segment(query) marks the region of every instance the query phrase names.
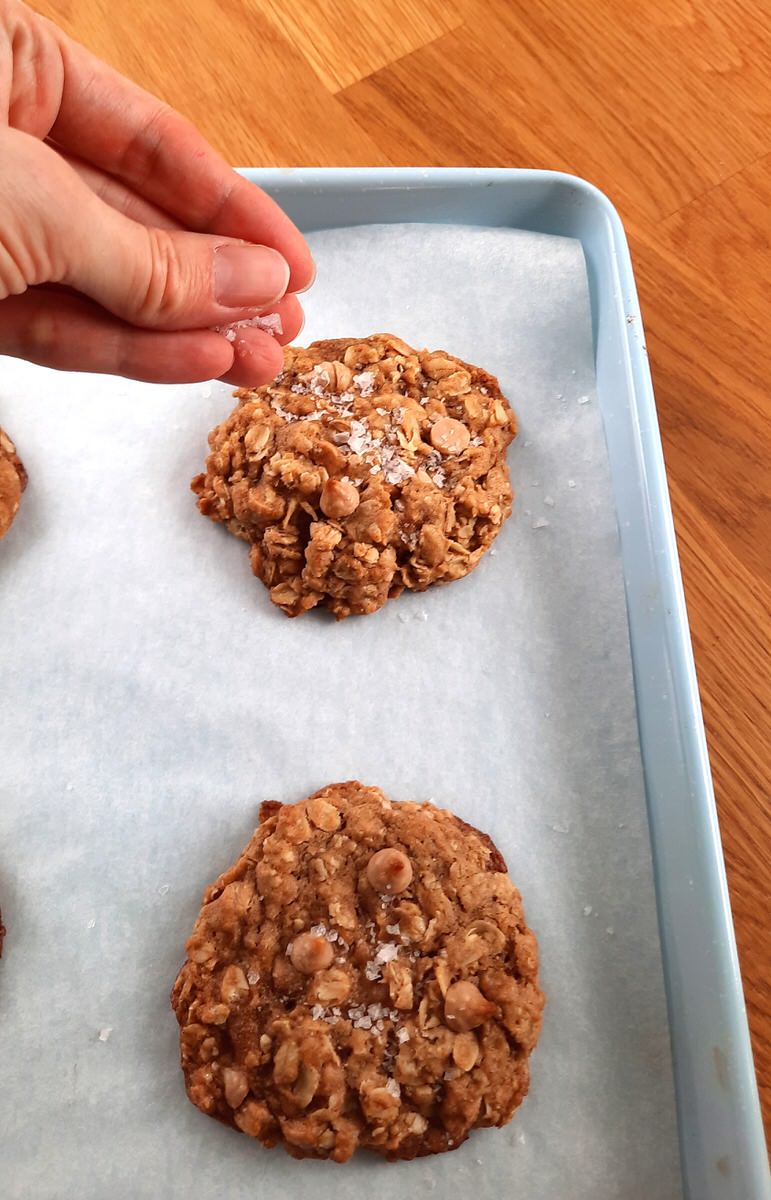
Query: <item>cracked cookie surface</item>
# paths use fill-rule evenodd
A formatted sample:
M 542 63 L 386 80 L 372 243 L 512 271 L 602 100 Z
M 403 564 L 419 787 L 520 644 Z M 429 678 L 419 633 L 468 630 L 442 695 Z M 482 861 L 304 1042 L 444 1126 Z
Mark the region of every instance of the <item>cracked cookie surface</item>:
M 505 454 L 516 432 L 516 421 L 495 377 L 444 352 L 416 351 L 396 337 L 384 333 L 363 340 L 339 339 L 286 348 L 284 370 L 270 386 L 236 392 L 240 404 L 210 435 L 206 471 L 191 482 L 201 512 L 250 543 L 252 570 L 269 588 L 271 599 L 291 617 L 321 604 L 339 618 L 373 612 L 405 589 L 419 590 L 468 575 L 491 544 L 512 508 L 512 492 Z
M 539 1034 L 544 999 L 538 984 L 538 950 L 503 859 L 489 838 L 450 813 L 427 803 L 391 802 L 379 789 L 350 782 L 330 786 L 294 805 L 263 804 L 258 828 L 239 860 L 207 890 L 171 998 L 181 1029 L 181 1058 L 188 1098 L 200 1109 L 271 1147 L 281 1143 L 291 1155 L 346 1161 L 361 1146 L 395 1160 L 454 1149 L 477 1127 L 504 1125 L 528 1092 L 528 1059 Z

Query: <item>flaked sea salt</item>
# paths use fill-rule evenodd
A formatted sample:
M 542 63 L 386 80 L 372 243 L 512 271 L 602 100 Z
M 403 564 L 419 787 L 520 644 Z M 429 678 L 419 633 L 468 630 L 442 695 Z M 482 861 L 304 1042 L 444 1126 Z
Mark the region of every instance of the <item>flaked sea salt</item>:
M 399 1083 L 394 1078 L 389 1078 L 386 1082 L 385 1089 L 391 1095 L 397 1099 L 399 1099 L 401 1095 L 401 1091 Z
M 573 479 L 568 479 L 567 484 L 568 487 L 572 489 L 576 487 L 576 481 Z
M 283 326 L 280 315 L 275 312 L 235 322 L 227 326 L 215 327 L 214 331 L 223 335 L 229 342 L 234 343 L 237 337 L 237 330 L 245 328 L 256 328 L 264 331 L 274 336 L 283 334 Z
M 410 1037 L 409 1032 L 405 1027 L 400 1027 L 396 1032 L 397 1041 L 402 1044 L 408 1041 Z
M 360 393 L 362 397 L 366 398 L 371 395 L 374 390 L 375 373 L 371 371 L 364 371 L 353 376 L 353 381 Z
M 108 1041 L 113 1031 L 113 1027 L 104 1027 L 98 1031 L 98 1041 L 104 1043 Z
M 259 982 L 260 976 L 258 972 L 250 969 L 247 973 L 247 981 L 250 986 L 254 986 Z
M 397 923 L 396 925 L 385 925 L 386 932 L 392 935 L 399 936 L 400 934 L 400 927 Z
M 539 517 L 532 523 L 532 529 L 537 530 L 543 528 L 548 527 L 550 523 L 545 517 Z
M 544 498 L 544 504 L 550 507 L 554 507 L 556 503 L 554 499 L 551 495 L 546 495 Z
M 590 916 L 593 910 L 591 905 L 585 905 L 583 908 L 583 916 Z

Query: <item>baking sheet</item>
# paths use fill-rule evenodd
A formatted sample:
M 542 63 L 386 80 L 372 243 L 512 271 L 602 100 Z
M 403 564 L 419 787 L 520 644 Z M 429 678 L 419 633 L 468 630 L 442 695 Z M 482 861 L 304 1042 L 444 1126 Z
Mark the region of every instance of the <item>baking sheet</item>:
M 427 1194 L 645 1199 L 681 1196 L 669 1049 L 618 545 L 594 375 L 585 269 L 578 242 L 510 231 L 394 225 L 324 232 L 311 237 L 320 270 L 303 339 L 388 329 L 411 341 L 449 350 L 497 373 L 521 420 L 521 433 L 509 456 L 519 499 L 494 551 L 467 580 L 389 604 L 376 616 L 336 624 L 320 615 L 287 622 L 250 574 L 245 546 L 199 516 L 186 485 L 203 460 L 206 431 L 231 408 L 222 385 L 162 388 L 94 377 L 65 377 L 5 359 L 0 366 L 0 418 L 19 444 L 32 478 L 17 523 L 0 548 L 0 788 L 0 902 L 9 932 L 0 971 L 0 1045 L 6 1074 L 0 1116 L 0 1156 L 9 1200 L 247 1196 L 388 1195 L 396 1188 Z M 363 1157 L 347 1165 L 295 1163 L 279 1151 L 268 1153 L 198 1113 L 183 1097 L 175 1021 L 166 1000 L 204 885 L 241 851 L 263 798 L 296 799 L 323 783 L 350 776 L 381 785 L 394 798 L 433 798 L 491 833 L 506 857 L 540 941 L 548 1004 L 529 1097 L 507 1129 L 479 1132 L 453 1155 L 396 1166 Z

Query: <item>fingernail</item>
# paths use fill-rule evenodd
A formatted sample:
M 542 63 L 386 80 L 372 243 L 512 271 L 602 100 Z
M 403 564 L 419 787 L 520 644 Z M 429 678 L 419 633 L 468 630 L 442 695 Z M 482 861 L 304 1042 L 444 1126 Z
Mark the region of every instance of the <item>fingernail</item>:
M 272 304 L 283 296 L 289 281 L 289 266 L 278 252 L 268 247 L 225 244 L 215 248 L 214 288 L 217 302 L 230 308 L 260 307 Z

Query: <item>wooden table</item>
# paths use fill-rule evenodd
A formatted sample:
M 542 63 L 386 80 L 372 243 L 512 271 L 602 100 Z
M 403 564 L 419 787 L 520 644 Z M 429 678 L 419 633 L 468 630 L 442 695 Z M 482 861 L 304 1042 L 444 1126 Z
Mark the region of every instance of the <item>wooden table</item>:
M 645 0 L 633 5 L 614 0 L 528 0 L 265 0 L 37 0 L 37 6 L 90 48 L 188 115 L 230 161 L 243 165 L 466 164 L 555 168 L 585 176 L 611 195 L 630 235 L 647 332 L 714 776 L 730 889 L 767 1131 L 771 1128 L 771 669 L 771 303 L 771 29 L 766 5 L 747 0 Z

